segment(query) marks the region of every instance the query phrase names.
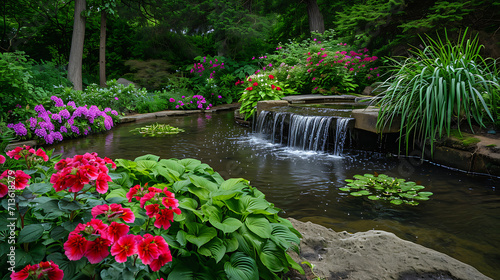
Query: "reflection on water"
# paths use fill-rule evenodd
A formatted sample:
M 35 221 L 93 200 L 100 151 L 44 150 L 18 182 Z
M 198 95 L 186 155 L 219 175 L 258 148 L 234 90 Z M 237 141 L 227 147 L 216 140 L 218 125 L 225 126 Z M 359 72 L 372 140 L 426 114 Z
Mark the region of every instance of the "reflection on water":
M 251 184 L 266 194 L 266 198 L 284 211 L 283 216 L 290 216 L 304 221 L 308 220 L 331 228 L 337 231 L 345 230 L 352 232 L 377 229 L 390 231 L 405 239 L 438 250 L 473 266 L 483 273 L 495 279 L 500 279 L 500 200 L 497 188 L 500 180 L 472 176 L 428 164 L 421 165 L 415 160 L 408 169 L 408 160 L 388 158 L 381 154 L 362 151 L 344 151 L 342 157 L 309 151 L 302 151 L 270 143 L 257 138 L 247 129 L 234 124 L 232 112 L 219 114 L 174 117 L 121 125 L 111 131 L 83 139 L 76 139 L 52 146 L 66 157 L 93 151 L 113 159 L 120 158 L 133 159 L 138 156 L 150 153 L 166 158 L 196 158 L 210 165 L 224 177 L 242 177 L 250 180 Z M 418 181 L 434 194 L 429 201 L 423 202 L 418 206 L 392 206 L 349 196 L 338 189 L 346 184 L 344 180 L 354 175 L 374 172 L 382 173 L 414 181 Z M 166 123 L 184 129 L 184 133 L 158 138 L 146 138 L 128 132 L 133 129 L 154 122 Z

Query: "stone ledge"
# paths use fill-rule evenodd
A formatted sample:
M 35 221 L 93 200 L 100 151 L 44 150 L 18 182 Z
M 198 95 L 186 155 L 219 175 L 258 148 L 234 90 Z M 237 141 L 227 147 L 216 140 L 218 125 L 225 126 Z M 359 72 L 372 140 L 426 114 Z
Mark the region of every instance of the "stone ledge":
M 354 127 L 358 129 L 369 131 L 375 133 L 395 133 L 399 132 L 399 127 L 400 129 L 401 122 L 399 118 L 394 121 L 391 126 L 387 126 L 381 131 L 376 128 L 377 121 L 379 110 L 378 108 L 372 107 L 371 106 L 364 109 L 354 109 L 352 112 L 352 117 L 356 119 Z

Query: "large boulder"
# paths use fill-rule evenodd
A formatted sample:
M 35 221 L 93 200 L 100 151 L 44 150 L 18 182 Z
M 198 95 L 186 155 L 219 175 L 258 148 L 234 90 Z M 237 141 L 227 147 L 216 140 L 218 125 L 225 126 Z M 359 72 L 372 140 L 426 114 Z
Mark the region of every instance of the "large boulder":
M 378 230 L 373 230 L 351 234 L 347 232 L 338 232 L 310 222 L 301 222 L 292 218 L 289 218 L 293 225 L 303 236 L 300 246 L 300 256 L 293 252 L 291 254 L 292 258 L 299 263 L 307 262 L 314 266 L 313 272 L 309 271 L 305 276 L 294 275 L 290 279 L 310 279 L 314 276 L 323 279 L 351 279 L 355 280 L 372 279 L 443 279 L 474 279 L 478 280 L 485 279 L 492 279 L 485 276 L 471 266 L 461 262 L 444 254 L 411 242 L 400 239 L 395 234 Z

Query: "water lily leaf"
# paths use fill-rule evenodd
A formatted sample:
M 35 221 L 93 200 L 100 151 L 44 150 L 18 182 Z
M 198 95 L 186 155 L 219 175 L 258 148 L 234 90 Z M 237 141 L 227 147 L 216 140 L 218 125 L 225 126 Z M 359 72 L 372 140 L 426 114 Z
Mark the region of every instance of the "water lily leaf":
M 418 194 L 419 196 L 423 196 L 427 197 L 433 195 L 433 193 L 431 192 L 419 192 Z
M 404 202 L 403 201 L 398 199 L 394 199 L 389 202 L 396 205 L 400 205 Z
M 382 199 L 378 196 L 368 196 L 368 199 L 373 200 L 379 200 Z
M 366 190 L 361 190 L 363 191 L 354 192 L 350 193 L 351 195 L 356 196 L 370 195 L 371 194 L 370 192 Z
M 344 191 L 350 191 L 351 189 L 347 187 L 343 187 L 345 188 L 339 188 L 339 190 Z

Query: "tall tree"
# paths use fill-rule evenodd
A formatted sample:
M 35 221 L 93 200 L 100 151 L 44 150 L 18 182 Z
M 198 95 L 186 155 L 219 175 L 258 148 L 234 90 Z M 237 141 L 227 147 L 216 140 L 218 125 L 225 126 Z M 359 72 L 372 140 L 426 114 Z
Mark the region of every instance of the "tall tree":
M 325 29 L 323 16 L 320 10 L 316 0 L 307 0 L 307 9 L 309 24 L 310 30 L 311 32 L 324 33 Z
M 101 12 L 100 38 L 99 57 L 99 74 L 100 86 L 102 87 L 106 87 L 106 31 L 107 17 L 107 13 L 105 9 L 102 9 Z
M 68 68 L 68 78 L 73 84 L 74 90 L 83 90 L 82 77 L 82 64 L 84 43 L 85 33 L 85 27 L 86 19 L 82 13 L 86 8 L 86 0 L 75 0 L 74 25 L 70 52 Z

